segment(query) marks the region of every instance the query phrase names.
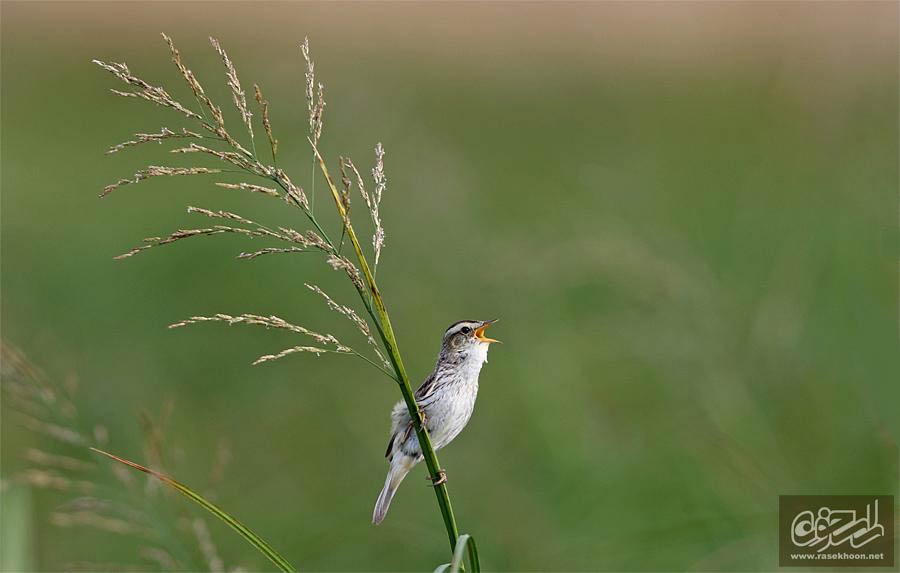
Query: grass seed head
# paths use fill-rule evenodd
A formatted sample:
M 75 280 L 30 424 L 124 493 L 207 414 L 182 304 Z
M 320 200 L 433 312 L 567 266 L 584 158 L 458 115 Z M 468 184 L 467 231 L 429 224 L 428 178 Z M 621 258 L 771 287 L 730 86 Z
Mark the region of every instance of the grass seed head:
M 253 138 L 252 114 L 247 106 L 246 95 L 240 83 L 234 64 L 216 38 L 210 37 L 209 39 L 213 47 L 221 58 L 226 69 L 227 84 L 231 91 L 234 105 L 240 114 L 243 122 L 247 129 L 251 139 Z

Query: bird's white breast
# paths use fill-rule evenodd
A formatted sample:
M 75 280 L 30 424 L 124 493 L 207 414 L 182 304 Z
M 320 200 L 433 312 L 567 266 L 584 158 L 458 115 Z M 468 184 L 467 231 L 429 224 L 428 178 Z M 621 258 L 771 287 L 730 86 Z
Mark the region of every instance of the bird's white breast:
M 474 348 L 463 362 L 454 371 L 443 390 L 448 394 L 427 407 L 428 425 L 435 448 L 438 449 L 446 445 L 456 437 L 467 424 L 473 412 L 478 390 L 478 381 L 480 372 L 483 365 L 487 360 L 487 343 Z

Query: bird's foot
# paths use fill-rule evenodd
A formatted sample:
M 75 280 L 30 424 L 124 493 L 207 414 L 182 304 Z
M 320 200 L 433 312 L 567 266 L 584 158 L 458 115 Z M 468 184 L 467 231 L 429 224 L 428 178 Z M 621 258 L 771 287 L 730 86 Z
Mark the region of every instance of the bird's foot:
M 445 469 L 439 469 L 437 473 L 438 477 L 436 478 L 429 475 L 425 477 L 432 482 L 431 486 L 436 487 L 445 483 L 448 481 L 447 475 Z
M 427 418 L 425 410 L 422 408 L 419 409 L 419 413 L 421 420 L 421 422 L 423 427 L 428 427 L 426 426 L 427 422 Z

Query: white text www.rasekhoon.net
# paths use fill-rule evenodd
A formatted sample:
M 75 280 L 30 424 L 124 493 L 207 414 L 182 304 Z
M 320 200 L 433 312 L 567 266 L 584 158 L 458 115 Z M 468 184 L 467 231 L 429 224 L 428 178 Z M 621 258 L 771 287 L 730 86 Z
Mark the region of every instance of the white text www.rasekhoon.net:
M 840 552 L 836 553 L 828 553 L 812 554 L 806 553 L 790 554 L 791 560 L 882 560 L 886 557 L 883 552 L 879 553 L 870 553 L 866 554 L 860 553 L 853 553 Z

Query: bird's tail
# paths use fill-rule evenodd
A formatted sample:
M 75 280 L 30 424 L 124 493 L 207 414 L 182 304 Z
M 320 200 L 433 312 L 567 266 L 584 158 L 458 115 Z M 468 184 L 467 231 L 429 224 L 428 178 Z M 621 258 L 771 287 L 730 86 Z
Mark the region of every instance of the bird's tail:
M 386 478 L 384 486 L 378 497 L 374 508 L 372 520 L 373 524 L 377 525 L 381 523 L 385 518 L 393 498 L 400 484 L 415 464 L 413 458 L 396 454 Z

